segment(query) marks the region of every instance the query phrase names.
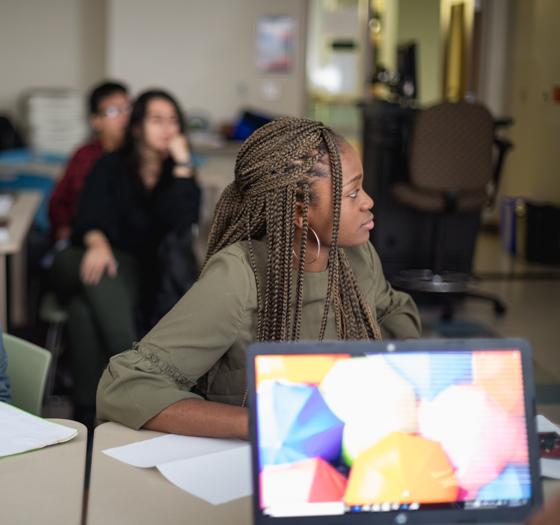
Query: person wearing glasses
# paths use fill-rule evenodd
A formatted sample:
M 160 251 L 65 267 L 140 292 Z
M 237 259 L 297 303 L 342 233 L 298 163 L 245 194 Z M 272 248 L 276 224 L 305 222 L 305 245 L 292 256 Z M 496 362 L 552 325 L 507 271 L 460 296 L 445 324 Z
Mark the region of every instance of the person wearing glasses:
M 169 239 L 190 239 L 191 226 L 199 221 L 200 191 L 195 179 L 182 113 L 176 101 L 167 92 L 149 91 L 140 95 L 133 105 L 123 147 L 100 158 L 86 178 L 72 226 L 71 245 L 56 255 L 50 272 L 59 301 L 67 306 L 69 315 L 67 327 L 69 354 L 74 381 L 75 418 L 93 429 L 97 383 L 110 357 L 130 348 L 149 323 L 154 306 L 158 301 L 158 288 L 167 266 L 161 263 L 161 253 L 167 249 Z M 184 271 L 190 261 L 184 250 L 180 250 L 180 256 L 173 263 Z
M 113 151 L 122 146 L 126 127 L 128 123 L 131 108 L 127 89 L 123 84 L 112 82 L 104 82 L 93 89 L 89 98 L 89 119 L 91 127 L 95 134 L 95 138 L 77 150 L 70 161 L 63 177 L 58 183 L 51 196 L 49 210 L 52 236 L 55 242 L 67 243 L 70 238 L 72 231 L 71 223 L 76 213 L 79 196 L 84 184 L 84 180 L 100 157 L 105 153 Z

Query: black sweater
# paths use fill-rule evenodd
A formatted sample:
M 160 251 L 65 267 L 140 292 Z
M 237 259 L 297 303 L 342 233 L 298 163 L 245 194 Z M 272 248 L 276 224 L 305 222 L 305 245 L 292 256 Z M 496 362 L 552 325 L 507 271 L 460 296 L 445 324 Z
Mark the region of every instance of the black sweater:
M 117 151 L 102 156 L 87 177 L 82 191 L 73 225 L 72 245 L 83 246 L 83 237 L 88 231 L 99 230 L 103 232 L 112 246 L 130 253 L 141 261 L 153 260 L 158 245 L 164 235 L 173 229 L 182 230 L 198 221 L 200 201 L 200 190 L 193 178 L 176 178 L 171 175 L 172 163 L 166 161 L 161 179 L 152 191 L 146 190 L 138 175 L 129 167 L 123 154 Z

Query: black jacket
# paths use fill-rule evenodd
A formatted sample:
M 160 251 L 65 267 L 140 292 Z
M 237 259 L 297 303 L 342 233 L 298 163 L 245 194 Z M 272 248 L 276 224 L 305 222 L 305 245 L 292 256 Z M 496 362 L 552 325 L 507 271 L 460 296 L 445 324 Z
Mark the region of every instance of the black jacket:
M 191 233 L 192 225 L 198 221 L 200 202 L 200 190 L 193 178 L 177 178 L 172 176 L 173 162 L 165 162 L 161 179 L 152 191 L 146 190 L 139 177 L 129 165 L 124 155 L 118 151 L 102 156 L 85 180 L 73 226 L 72 245 L 83 245 L 83 237 L 88 231 L 99 230 L 103 232 L 112 246 L 132 254 L 137 260 L 141 276 L 140 296 L 143 303 L 144 320 L 151 326 L 173 306 L 178 299 L 188 290 L 196 278 L 197 270 L 192 250 Z

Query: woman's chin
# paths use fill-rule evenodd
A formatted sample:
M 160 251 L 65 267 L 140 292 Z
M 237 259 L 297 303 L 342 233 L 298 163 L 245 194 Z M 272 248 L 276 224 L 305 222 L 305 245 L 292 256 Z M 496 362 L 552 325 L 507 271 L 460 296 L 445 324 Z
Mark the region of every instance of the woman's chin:
M 340 239 L 339 237 L 338 243 L 339 248 L 349 248 L 355 246 L 359 246 L 364 244 L 369 241 L 370 236 L 369 235 L 369 230 L 363 230 L 357 234 L 354 238 L 350 239 Z

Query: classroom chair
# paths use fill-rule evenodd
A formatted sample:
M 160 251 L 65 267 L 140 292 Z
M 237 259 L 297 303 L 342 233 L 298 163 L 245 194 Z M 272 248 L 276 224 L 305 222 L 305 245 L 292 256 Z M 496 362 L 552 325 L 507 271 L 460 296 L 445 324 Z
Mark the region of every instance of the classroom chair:
M 11 380 L 12 405 L 40 417 L 47 378 L 52 357 L 49 351 L 22 339 L 8 334 L 3 334 L 3 341 L 8 357 L 8 364 L 7 373 Z
M 450 240 L 464 233 L 459 231 L 450 231 L 451 217 L 464 213 L 482 210 L 493 198 L 497 188 L 505 154 L 512 145 L 508 142 L 498 140 L 495 135 L 496 124 L 488 110 L 482 105 L 467 102 L 451 103 L 446 102 L 432 107 L 419 113 L 414 124 L 409 162 L 409 180 L 396 182 L 392 187 L 393 198 L 401 205 L 429 215 L 433 218 L 431 268 L 423 270 L 411 270 L 403 272 L 392 283 L 404 290 L 436 294 L 449 300 L 444 301 L 444 319 L 451 319 L 454 300 L 466 297 L 482 299 L 493 302 L 495 313 L 503 314 L 506 308 L 499 297 L 481 293 L 471 289 L 472 281 L 470 273 L 447 272 L 444 263 Z
M 52 360 L 46 386 L 45 394 L 47 404 L 52 402 L 56 376 L 58 361 L 64 328 L 68 319 L 68 313 L 66 309 L 58 303 L 56 296 L 53 292 L 47 292 L 43 297 L 39 309 L 39 319 L 48 324 L 48 329 L 46 338 L 45 347 L 51 354 Z

